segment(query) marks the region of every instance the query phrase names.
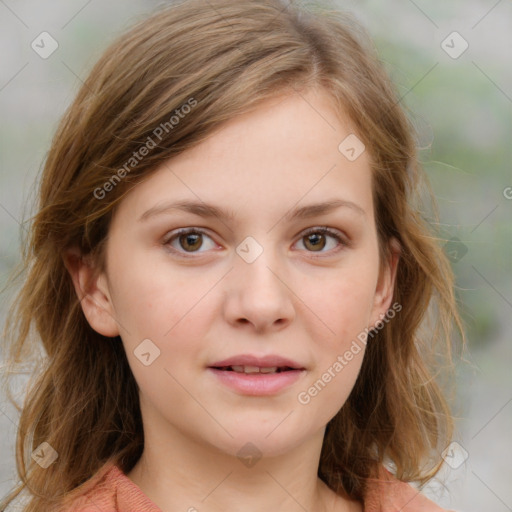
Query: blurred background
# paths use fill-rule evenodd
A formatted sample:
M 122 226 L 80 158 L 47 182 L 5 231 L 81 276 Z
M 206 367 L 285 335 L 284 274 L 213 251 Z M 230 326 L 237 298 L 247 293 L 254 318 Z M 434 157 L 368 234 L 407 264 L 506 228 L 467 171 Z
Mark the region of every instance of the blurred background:
M 465 363 L 457 362 L 457 395 L 453 405 L 457 418 L 455 443 L 446 449 L 444 470 L 423 491 L 445 508 L 463 512 L 512 511 L 512 348 L 510 331 L 512 323 L 512 1 L 508 0 L 425 0 L 349 1 L 335 0 L 331 3 L 354 14 L 368 30 L 419 134 L 420 156 L 438 201 L 442 236 L 447 241 L 445 248 L 457 278 L 457 292 L 470 344 Z M 163 2 L 144 0 L 100 2 L 96 0 L 55 0 L 51 3 L 32 0 L 0 0 L 0 110 L 1 114 L 0 133 L 0 288 L 5 285 L 7 276 L 20 259 L 21 222 L 33 213 L 35 182 L 59 120 L 102 50 L 120 33 Z M 4 496 L 12 486 L 15 475 L 14 444 L 18 413 L 2 394 L 0 402 L 0 495 Z M 0 295 L 0 322 L 3 327 L 12 289 Z

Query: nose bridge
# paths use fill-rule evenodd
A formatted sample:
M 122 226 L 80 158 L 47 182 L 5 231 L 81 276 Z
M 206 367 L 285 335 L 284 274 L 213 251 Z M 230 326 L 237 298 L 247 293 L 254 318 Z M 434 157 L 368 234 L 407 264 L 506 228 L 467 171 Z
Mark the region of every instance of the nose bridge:
M 258 238 L 249 235 L 237 246 L 236 251 L 238 256 L 235 267 L 237 278 L 240 278 L 240 283 L 250 285 L 251 289 L 259 293 L 268 289 L 280 290 L 283 285 L 276 275 L 280 270 L 282 266 L 278 249 L 272 246 L 272 236 L 268 234 L 258 236 Z
M 242 319 L 251 323 L 259 329 L 272 324 L 277 321 L 289 320 L 293 314 L 292 293 L 285 284 L 286 279 L 282 256 L 273 244 L 271 234 L 265 234 L 246 237 L 236 248 L 237 255 L 234 263 L 227 308 L 228 315 L 233 322 Z

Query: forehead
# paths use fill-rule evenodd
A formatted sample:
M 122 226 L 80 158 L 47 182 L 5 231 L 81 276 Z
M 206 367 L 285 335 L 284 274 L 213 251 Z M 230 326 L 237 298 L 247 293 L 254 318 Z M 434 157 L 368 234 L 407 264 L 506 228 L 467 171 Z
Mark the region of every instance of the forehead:
M 311 90 L 307 93 L 287 93 L 265 100 L 252 110 L 224 123 L 204 141 L 161 165 L 149 178 L 136 186 L 124 200 L 132 213 L 137 218 L 154 205 L 171 200 L 190 200 L 226 206 L 238 219 L 249 213 L 260 215 L 282 216 L 286 209 L 338 198 L 357 203 L 372 216 L 371 174 L 368 156 L 364 150 L 356 159 L 347 159 L 345 140 L 354 142 L 354 130 L 349 119 L 340 117 L 331 97 L 322 90 Z

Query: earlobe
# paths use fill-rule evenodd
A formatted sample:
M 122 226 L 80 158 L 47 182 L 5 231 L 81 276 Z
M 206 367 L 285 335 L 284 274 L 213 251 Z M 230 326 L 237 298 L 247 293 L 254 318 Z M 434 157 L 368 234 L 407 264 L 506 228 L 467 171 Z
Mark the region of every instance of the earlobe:
M 389 257 L 380 274 L 374 300 L 374 304 L 369 327 L 375 327 L 376 322 L 379 321 L 389 308 L 391 305 L 399 260 L 400 256 L 400 243 L 394 238 L 392 238 L 389 243 Z
M 90 258 L 86 256 L 82 256 L 79 250 L 74 247 L 65 251 L 62 256 L 66 268 L 70 276 L 83 312 L 90 326 L 98 333 L 108 337 L 114 337 L 119 335 L 119 329 L 115 319 L 113 306 L 109 291 L 105 274 L 98 272 Z

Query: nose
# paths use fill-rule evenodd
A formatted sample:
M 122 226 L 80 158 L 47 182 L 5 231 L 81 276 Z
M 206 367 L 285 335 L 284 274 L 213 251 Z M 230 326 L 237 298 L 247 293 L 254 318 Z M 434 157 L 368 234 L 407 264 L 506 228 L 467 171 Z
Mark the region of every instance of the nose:
M 234 267 L 227 277 L 227 288 L 224 313 L 227 321 L 233 325 L 239 327 L 244 324 L 249 328 L 258 333 L 282 329 L 292 322 L 295 315 L 293 285 L 282 261 L 272 250 L 265 248 L 254 261 L 236 255 L 234 262 Z

